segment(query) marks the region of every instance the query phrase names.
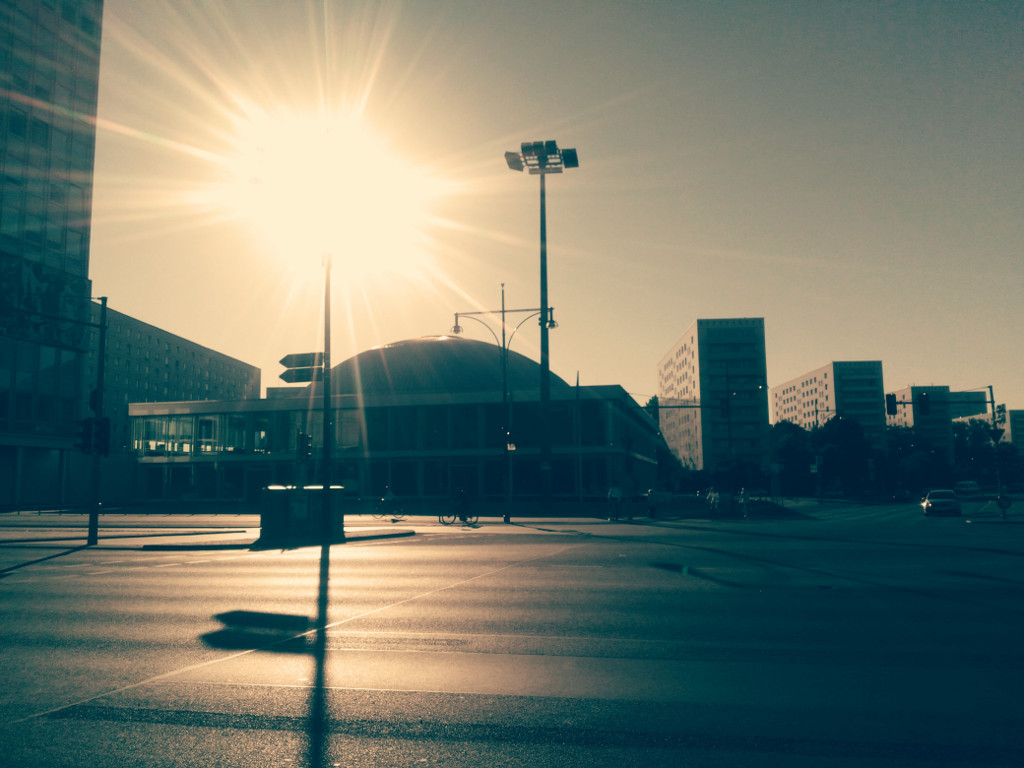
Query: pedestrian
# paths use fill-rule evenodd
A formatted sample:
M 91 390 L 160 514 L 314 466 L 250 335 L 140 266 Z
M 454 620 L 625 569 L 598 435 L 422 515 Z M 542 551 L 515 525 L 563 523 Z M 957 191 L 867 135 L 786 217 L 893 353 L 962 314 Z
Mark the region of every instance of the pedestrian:
M 710 515 L 713 517 L 717 515 L 720 499 L 719 493 L 715 487 L 711 487 L 706 495 L 706 499 L 709 507 Z
M 620 488 L 616 485 L 612 485 L 609 489 L 607 496 L 610 510 L 608 520 L 618 520 L 619 514 L 619 508 L 622 496 Z

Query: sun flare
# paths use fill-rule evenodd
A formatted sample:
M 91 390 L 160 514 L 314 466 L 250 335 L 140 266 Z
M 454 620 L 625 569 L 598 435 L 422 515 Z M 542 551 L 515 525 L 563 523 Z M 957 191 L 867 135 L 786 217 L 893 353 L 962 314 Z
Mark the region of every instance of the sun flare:
M 235 121 L 232 149 L 221 160 L 223 177 L 216 189 L 217 202 L 229 218 L 240 224 L 265 248 L 288 259 L 314 259 L 328 251 L 349 277 L 391 279 L 398 273 L 408 278 L 432 272 L 429 242 L 431 203 L 444 193 L 444 181 L 402 159 L 359 113 L 307 114 L 282 109 L 276 112 L 252 111 Z

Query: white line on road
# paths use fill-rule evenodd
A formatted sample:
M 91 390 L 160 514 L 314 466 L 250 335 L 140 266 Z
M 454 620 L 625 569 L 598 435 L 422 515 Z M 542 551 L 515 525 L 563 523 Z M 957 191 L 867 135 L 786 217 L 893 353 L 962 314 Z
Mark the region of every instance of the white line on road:
M 90 703 L 97 700 L 200 669 L 207 668 L 243 657 L 289 641 L 315 634 L 318 629 L 313 629 L 282 640 L 277 640 L 262 647 L 243 650 L 220 658 L 194 664 L 147 678 L 143 680 L 43 711 L 28 715 L 12 722 L 20 723 L 48 716 L 60 711 Z M 583 544 L 571 544 L 553 551 L 511 563 L 474 576 L 403 599 L 326 625 L 325 630 L 353 622 L 478 580 L 486 578 L 530 562 L 557 555 Z

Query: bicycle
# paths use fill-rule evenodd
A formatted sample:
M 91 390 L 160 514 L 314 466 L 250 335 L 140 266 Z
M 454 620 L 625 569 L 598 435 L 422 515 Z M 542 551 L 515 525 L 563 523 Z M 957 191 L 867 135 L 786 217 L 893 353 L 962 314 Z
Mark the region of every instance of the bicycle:
M 441 524 L 447 526 L 454 524 L 459 519 L 464 525 L 474 525 L 478 522 L 479 518 L 477 515 L 472 514 L 440 513 L 438 519 Z
M 405 513 L 403 509 L 396 499 L 383 498 L 378 501 L 371 516 L 376 519 L 390 519 L 393 521 L 399 521 L 405 519 Z
M 454 512 L 445 513 L 443 512 L 439 514 L 439 521 L 443 526 L 452 525 L 457 519 L 466 525 L 475 525 L 479 519 L 477 515 L 472 515 L 469 513 L 470 505 L 469 498 L 464 489 L 460 487 L 457 491 L 453 499 L 453 504 Z

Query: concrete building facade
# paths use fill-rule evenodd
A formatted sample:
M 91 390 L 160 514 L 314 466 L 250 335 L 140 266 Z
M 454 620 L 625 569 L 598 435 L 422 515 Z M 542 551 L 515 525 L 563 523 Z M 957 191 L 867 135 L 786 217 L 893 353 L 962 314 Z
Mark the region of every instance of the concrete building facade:
M 259 398 L 261 393 L 261 370 L 256 367 L 114 310 L 108 307 L 105 346 L 104 397 L 104 413 L 110 420 L 111 453 L 131 452 L 129 403 L 213 400 L 243 400 Z M 100 306 L 93 303 L 94 327 L 90 328 L 90 352 L 86 368 L 87 390 L 97 382 Z
M 896 399 L 896 413 L 886 415 L 888 426 L 914 428 L 918 444 L 940 455 L 947 463 L 952 464 L 954 455 L 952 423 L 954 419 L 986 414 L 987 394 L 979 391 L 951 391 L 947 385 L 935 385 L 919 386 L 911 385 L 891 393 Z
M 767 456 L 769 419 L 764 322 L 763 318 L 734 318 L 730 319 L 697 319 L 661 360 L 658 371 L 660 428 L 668 446 L 686 468 L 711 472 L 728 472 L 742 466 L 763 471 Z
M 770 389 L 772 422 L 789 421 L 807 430 L 817 428 L 835 416 L 854 420 L 860 425 L 869 444 L 876 450 L 884 449 L 886 423 L 882 361 L 834 361 Z
M 1013 443 L 1017 445 L 1024 441 L 1024 410 L 1008 410 L 1006 413 L 1006 422 L 1002 425 L 1006 431 L 1002 438 L 1003 441 Z

